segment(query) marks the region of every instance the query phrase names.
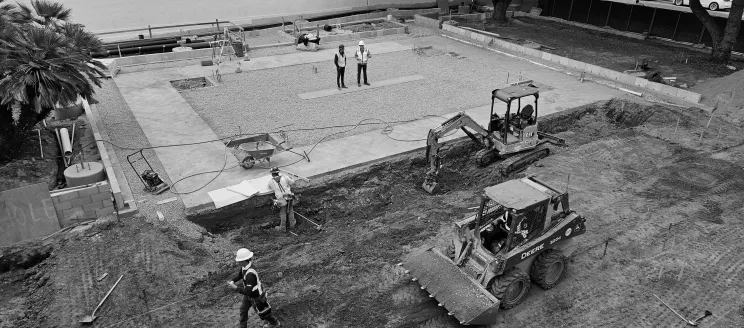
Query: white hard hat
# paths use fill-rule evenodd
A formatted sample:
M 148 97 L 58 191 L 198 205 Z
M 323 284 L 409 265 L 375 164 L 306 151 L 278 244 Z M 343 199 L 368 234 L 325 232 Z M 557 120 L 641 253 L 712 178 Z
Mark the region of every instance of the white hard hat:
M 359 45 L 358 43 L 359 46 L 364 46 L 365 45 L 363 41 L 359 41 Z
M 249 250 L 245 248 L 240 248 L 236 253 L 236 262 L 244 261 L 249 260 L 253 257 L 254 253 Z

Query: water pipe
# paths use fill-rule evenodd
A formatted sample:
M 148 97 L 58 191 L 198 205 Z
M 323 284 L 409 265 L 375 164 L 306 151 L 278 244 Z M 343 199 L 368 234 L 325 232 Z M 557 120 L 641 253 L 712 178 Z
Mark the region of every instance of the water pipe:
M 63 154 L 67 161 L 69 162 L 72 152 L 69 136 L 68 131 L 66 128 L 61 128 L 59 131 L 62 146 Z

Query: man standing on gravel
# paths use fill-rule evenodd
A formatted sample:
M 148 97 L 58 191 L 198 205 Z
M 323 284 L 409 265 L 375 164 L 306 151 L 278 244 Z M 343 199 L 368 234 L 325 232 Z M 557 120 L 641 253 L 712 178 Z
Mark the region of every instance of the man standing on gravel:
M 359 41 L 359 49 L 356 51 L 355 56 L 358 62 L 357 69 L 357 78 L 358 86 L 361 87 L 361 82 L 360 84 L 362 70 L 364 77 L 364 84 L 369 85 L 367 78 L 367 64 L 370 57 L 371 59 L 371 54 L 369 50 L 365 49 L 365 45 L 363 41 Z
M 280 322 L 271 314 L 271 307 L 267 300 L 266 293 L 264 290 L 256 270 L 251 268 L 252 264 L 253 252 L 245 248 L 241 248 L 236 253 L 236 262 L 240 263 L 241 269 L 238 275 L 228 282 L 228 286 L 232 289 L 243 295 L 243 298 L 240 310 L 240 319 L 239 328 L 247 328 L 248 318 L 248 310 L 252 307 L 261 320 L 265 321 L 268 327 L 280 327 Z M 236 285 L 236 282 L 243 280 L 242 286 Z
M 293 204 L 295 197 L 291 190 L 291 186 L 293 186 L 295 182 L 292 178 L 286 176 L 280 175 L 278 167 L 272 167 L 271 171 L 272 178 L 269 182 L 269 188 L 274 191 L 275 197 L 274 204 L 280 208 L 280 212 L 279 216 L 280 220 L 280 225 L 275 229 L 279 231 L 286 231 L 290 228 L 294 228 L 296 221 L 294 217 Z
M 345 85 L 344 78 L 346 62 L 346 57 L 344 51 L 344 45 L 340 43 L 338 52 L 334 58 L 334 62 L 337 68 L 337 84 L 339 91 L 342 88 L 347 88 Z

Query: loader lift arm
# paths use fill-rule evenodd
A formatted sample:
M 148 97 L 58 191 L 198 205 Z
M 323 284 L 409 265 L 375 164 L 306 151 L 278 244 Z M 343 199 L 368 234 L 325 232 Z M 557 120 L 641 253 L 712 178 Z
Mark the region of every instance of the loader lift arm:
M 443 163 L 439 152 L 445 143 L 439 143 L 439 138 L 456 129 L 460 129 L 482 148 L 490 148 L 492 144 L 491 135 L 487 129 L 482 127 L 462 111 L 443 123 L 438 127 L 429 131 L 427 141 L 426 155 L 428 168 L 423 186 L 429 193 L 433 193 L 437 186 L 436 178 Z

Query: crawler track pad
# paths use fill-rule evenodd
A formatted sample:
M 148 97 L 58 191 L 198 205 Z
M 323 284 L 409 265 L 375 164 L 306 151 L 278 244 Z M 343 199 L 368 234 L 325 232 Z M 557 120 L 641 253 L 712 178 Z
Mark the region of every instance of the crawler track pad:
M 410 257 L 402 265 L 412 277 L 431 295 L 454 316 L 463 324 L 470 325 L 487 325 L 492 324 L 496 321 L 496 317 L 500 303 L 494 296 L 459 268 L 449 259 L 433 247 Z

